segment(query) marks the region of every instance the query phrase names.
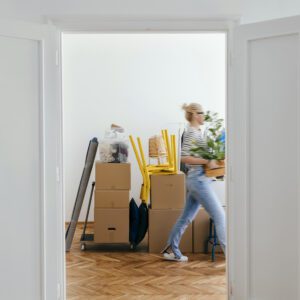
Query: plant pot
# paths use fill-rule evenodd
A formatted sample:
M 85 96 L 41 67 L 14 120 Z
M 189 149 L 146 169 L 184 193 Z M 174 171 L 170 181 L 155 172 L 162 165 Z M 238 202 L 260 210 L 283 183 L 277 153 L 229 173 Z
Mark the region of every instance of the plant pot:
M 217 160 L 216 163 L 221 167 L 225 168 L 225 160 Z
M 205 175 L 208 177 L 215 177 L 224 176 L 225 174 L 225 160 L 218 160 L 220 161 L 216 161 L 216 162 L 219 167 L 217 168 L 211 169 L 207 167 L 205 167 Z
M 221 168 L 213 169 L 205 169 L 205 175 L 208 177 L 215 177 L 224 176 L 225 174 L 225 168 L 223 167 L 219 167 Z

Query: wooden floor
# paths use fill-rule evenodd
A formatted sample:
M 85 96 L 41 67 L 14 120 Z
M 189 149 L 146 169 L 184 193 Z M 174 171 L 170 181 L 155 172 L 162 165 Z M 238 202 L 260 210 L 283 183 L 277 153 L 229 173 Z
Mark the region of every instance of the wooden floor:
M 79 241 L 83 226 L 79 225 L 74 238 L 71 251 L 66 254 L 67 286 L 67 300 L 130 299 L 152 300 L 161 299 L 170 299 L 191 300 L 195 299 L 204 300 L 227 300 L 225 268 L 225 260 L 223 255 L 217 253 L 216 262 L 210 262 L 210 255 L 198 254 L 188 254 L 189 258 L 189 262 L 183 263 L 164 261 L 159 254 L 151 254 L 147 253 L 146 245 L 141 245 L 135 252 L 130 250 L 128 246 L 120 246 L 112 248 L 102 246 L 92 247 L 85 251 L 81 251 Z M 93 230 L 90 227 L 88 231 Z

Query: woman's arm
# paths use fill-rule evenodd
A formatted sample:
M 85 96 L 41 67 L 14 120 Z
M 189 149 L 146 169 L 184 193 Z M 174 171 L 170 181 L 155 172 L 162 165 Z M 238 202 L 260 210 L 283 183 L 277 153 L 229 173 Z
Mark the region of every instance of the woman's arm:
M 191 156 L 182 156 L 181 158 L 181 162 L 187 164 L 193 165 L 194 164 L 199 164 L 203 165 L 204 164 L 208 164 L 209 162 L 210 161 L 202 158 L 199 158 Z
M 215 169 L 220 167 L 216 162 L 216 160 L 209 160 L 201 158 L 199 158 L 191 156 L 184 156 L 182 157 L 181 158 L 181 162 L 187 164 L 191 165 L 196 164 L 207 165 L 207 167 L 211 169 Z

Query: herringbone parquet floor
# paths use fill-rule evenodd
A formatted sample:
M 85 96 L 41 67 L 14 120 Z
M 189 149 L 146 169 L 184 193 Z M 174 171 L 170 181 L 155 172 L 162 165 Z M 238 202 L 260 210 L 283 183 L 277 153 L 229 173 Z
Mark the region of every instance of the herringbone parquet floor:
M 82 231 L 82 226 L 78 224 L 71 251 L 66 254 L 67 286 L 67 300 L 98 300 L 102 299 L 129 300 L 149 300 L 165 300 L 170 299 L 191 300 L 195 299 L 204 300 L 227 300 L 225 268 L 225 260 L 223 255 L 217 254 L 216 262 L 210 262 L 210 255 L 198 254 L 188 254 L 189 258 L 189 262 L 185 263 L 163 261 L 160 254 L 150 254 L 146 252 L 146 246 L 141 245 L 135 252 L 131 251 L 127 246 L 122 246 L 111 248 L 105 246 L 92 247 L 85 251 L 81 251 L 79 242 Z M 93 225 L 89 225 L 89 232 Z

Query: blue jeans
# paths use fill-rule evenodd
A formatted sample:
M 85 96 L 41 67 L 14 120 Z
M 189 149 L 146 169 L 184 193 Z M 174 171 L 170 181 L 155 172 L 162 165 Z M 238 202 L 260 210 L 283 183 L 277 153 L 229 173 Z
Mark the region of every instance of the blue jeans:
M 176 257 L 180 258 L 183 255 L 179 249 L 179 244 L 182 236 L 187 227 L 195 218 L 201 206 L 203 206 L 213 220 L 216 228 L 218 239 L 223 251 L 225 254 L 226 240 L 226 233 L 225 212 L 218 199 L 217 196 L 211 186 L 211 179 L 205 176 L 204 171 L 202 167 L 191 167 L 187 175 L 187 197 L 185 207 L 181 215 L 174 226 L 168 240 L 168 245 L 170 245 Z

